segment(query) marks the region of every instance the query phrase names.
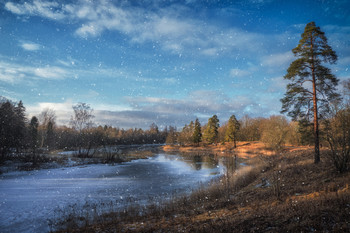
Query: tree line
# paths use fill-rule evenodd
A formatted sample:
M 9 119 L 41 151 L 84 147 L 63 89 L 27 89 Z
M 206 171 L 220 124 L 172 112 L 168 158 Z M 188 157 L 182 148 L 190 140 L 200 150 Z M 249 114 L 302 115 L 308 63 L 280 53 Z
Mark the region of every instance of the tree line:
M 166 140 L 166 144 L 190 145 L 195 146 L 213 144 L 224 144 L 228 142 L 232 143 L 232 144 L 235 149 L 237 141 L 263 141 L 270 149 L 279 150 L 286 144 L 301 145 L 310 145 L 310 140 L 303 140 L 308 137 L 311 131 L 312 134 L 311 128 L 307 128 L 301 123 L 292 121 L 288 121 L 286 117 L 281 115 L 264 118 L 260 117 L 252 118 L 246 115 L 239 120 L 238 121 L 235 115 L 231 116 L 228 121 L 220 125 L 220 121 L 216 115 L 211 116 L 206 124 L 202 126 L 197 119 L 187 124 L 178 132 L 175 127 L 169 127 L 168 134 Z
M 93 109 L 87 103 L 79 103 L 73 106 L 73 114 L 70 121 L 69 126 L 58 126 L 56 123 L 57 118 L 54 110 L 50 109 L 46 109 L 41 112 L 39 116 L 34 116 L 29 119 L 26 116 L 26 110 L 22 101 L 16 103 L 0 96 L 0 149 L 1 159 L 4 160 L 6 156 L 12 153 L 30 153 L 34 155 L 39 152 L 57 150 L 77 150 L 79 155 L 89 155 L 97 148 L 112 145 L 149 144 L 155 144 L 164 143 L 167 135 L 167 128 L 160 130 L 157 125 L 153 123 L 147 131 L 139 128 L 129 129 L 121 129 L 117 127 L 96 125 L 94 123 Z

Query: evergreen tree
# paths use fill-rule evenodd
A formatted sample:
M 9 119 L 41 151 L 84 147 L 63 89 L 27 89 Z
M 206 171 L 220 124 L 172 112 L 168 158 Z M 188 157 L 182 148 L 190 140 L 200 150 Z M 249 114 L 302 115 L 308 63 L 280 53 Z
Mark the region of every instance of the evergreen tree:
M 24 142 L 26 134 L 26 124 L 27 120 L 25 114 L 25 108 L 22 101 L 19 101 L 17 105 L 17 106 L 14 107 L 15 119 L 14 131 L 15 135 L 15 143 L 17 151 L 17 152 L 24 147 L 25 143 Z
M 232 115 L 229 120 L 228 123 L 225 135 L 225 141 L 230 142 L 234 142 L 234 148 L 236 148 L 236 144 L 238 132 L 240 128 L 240 124 L 236 118 L 235 115 Z
M 14 107 L 12 103 L 10 101 L 6 100 L 6 102 L 2 103 L 0 103 L 0 147 L 1 155 L 2 159 L 5 159 L 5 157 L 9 152 L 11 148 L 15 146 L 16 135 L 15 134 L 16 116 L 14 111 Z
M 297 59 L 291 63 L 284 78 L 290 81 L 287 87 L 285 97 L 281 99 L 282 105 L 282 113 L 288 113 L 294 120 L 307 119 L 313 116 L 314 133 L 315 155 L 314 162 L 317 163 L 320 161 L 319 145 L 319 125 L 318 121 L 322 114 L 328 111 L 328 103 L 340 97 L 335 91 L 339 80 L 331 73 L 330 69 L 322 65 L 323 62 L 333 64 L 336 62 L 337 58 L 336 54 L 328 44 L 326 36 L 313 22 L 307 24 L 297 47 L 292 50 Z
M 209 118 L 208 123 L 204 132 L 203 137 L 207 143 L 211 143 L 209 144 L 215 143 L 217 142 L 218 136 L 219 120 L 216 115 L 213 115 L 213 117 Z
M 300 139 L 299 138 L 301 145 L 312 145 L 313 141 L 314 143 L 313 125 L 311 122 L 305 119 L 300 119 L 302 120 L 298 121 L 298 132 Z
M 195 120 L 194 127 L 193 138 L 193 142 L 197 144 L 198 146 L 199 144 L 202 140 L 201 126 L 199 121 L 198 118 Z
M 30 142 L 30 147 L 33 151 L 34 154 L 36 149 L 38 145 L 38 129 L 39 123 L 37 117 L 33 116 L 31 119 L 29 126 Z
M 25 147 L 26 125 L 25 106 L 24 108 L 23 104 L 21 100 L 17 105 L 14 103 L 4 98 L 1 98 L 0 107 L 0 151 L 3 160 L 6 155 L 10 152 L 11 148 L 16 148 L 17 152 L 21 149 Z

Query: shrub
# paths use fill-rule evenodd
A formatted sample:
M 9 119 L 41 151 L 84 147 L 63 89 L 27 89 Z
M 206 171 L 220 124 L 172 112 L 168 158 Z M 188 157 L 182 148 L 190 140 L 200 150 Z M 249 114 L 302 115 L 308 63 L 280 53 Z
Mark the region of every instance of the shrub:
M 330 119 L 326 121 L 326 134 L 327 140 L 331 149 L 330 155 L 334 165 L 337 170 L 342 173 L 349 170 L 350 154 L 350 108 L 346 108 L 335 112 L 335 115 Z

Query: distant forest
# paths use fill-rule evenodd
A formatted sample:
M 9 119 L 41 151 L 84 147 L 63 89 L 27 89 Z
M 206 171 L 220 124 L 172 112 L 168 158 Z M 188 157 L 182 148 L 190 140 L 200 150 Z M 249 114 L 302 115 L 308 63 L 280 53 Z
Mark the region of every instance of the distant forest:
M 69 126 L 57 126 L 55 111 L 51 109 L 44 109 L 39 116 L 33 116 L 30 120 L 26 116 L 26 109 L 22 102 L 15 103 L 1 96 L 0 103 L 0 151 L 2 160 L 10 153 L 35 152 L 40 149 L 45 151 L 60 150 L 82 150 L 117 145 L 146 144 L 173 144 L 198 146 L 205 144 L 221 143 L 241 141 L 263 141 L 266 146 L 275 150 L 281 150 L 285 144 L 300 145 L 313 145 L 313 127 L 312 120 L 305 119 L 297 121 L 290 121 L 282 115 L 272 116 L 268 118 L 252 118 L 246 115 L 238 120 L 233 114 L 228 121 L 221 124 L 216 114 L 208 119 L 208 123 L 202 126 L 197 118 L 181 129 L 169 125 L 160 131 L 155 122 L 146 130 L 138 128 L 126 129 L 104 125 L 96 126 L 93 121 L 94 117 L 92 108 L 87 103 L 79 103 L 73 106 L 73 113 Z M 349 111 L 350 81 L 343 82 L 344 98 L 342 103 L 334 104 L 333 109 L 327 116 L 323 116 L 322 123 L 321 145 L 328 145 L 331 133 L 330 129 L 332 121 L 343 111 Z

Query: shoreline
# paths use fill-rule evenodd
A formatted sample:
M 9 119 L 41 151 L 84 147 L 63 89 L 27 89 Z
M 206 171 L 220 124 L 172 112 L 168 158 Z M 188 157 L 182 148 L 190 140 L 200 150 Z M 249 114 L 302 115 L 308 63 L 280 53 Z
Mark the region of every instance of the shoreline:
M 258 155 L 269 156 L 278 154 L 274 151 L 265 147 L 265 145 L 261 142 L 253 141 L 245 142 L 237 142 L 237 146 L 235 149 L 232 143 L 219 144 L 195 146 L 193 145 L 166 145 L 161 148 L 166 152 L 192 153 L 209 153 L 216 154 L 220 156 L 230 156 L 237 155 L 244 158 L 252 158 Z M 294 149 L 302 149 L 306 147 L 301 147 L 286 146 L 283 151 L 290 151 Z
M 258 156 L 250 153 L 255 152 L 262 153 L 265 149 L 260 142 L 249 142 L 251 143 L 238 145 L 238 152 L 244 152 L 248 159 L 255 160 L 256 166 L 248 167 L 235 174 L 229 174 L 221 179 L 211 187 L 196 191 L 189 197 L 179 198 L 161 206 L 153 206 L 145 215 L 121 214 L 112 214 L 105 217 L 112 217 L 103 223 L 97 223 L 78 229 L 68 229 L 77 232 L 96 231 L 129 232 L 218 232 L 234 232 L 271 231 L 275 232 L 316 231 L 347 232 L 350 228 L 350 205 L 350 190 L 349 185 L 350 173 L 339 174 L 334 169 L 325 149 L 321 151 L 321 161 L 318 165 L 313 163 L 313 149 L 309 147 L 298 147 L 288 146 L 281 153 Z M 233 156 L 232 150 L 227 151 L 222 145 L 216 146 L 212 145 L 208 147 L 196 147 L 164 146 L 163 150 L 169 152 L 191 153 L 196 152 L 213 153 L 217 152 L 219 156 Z

